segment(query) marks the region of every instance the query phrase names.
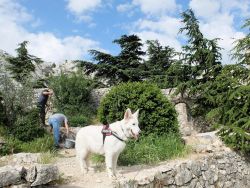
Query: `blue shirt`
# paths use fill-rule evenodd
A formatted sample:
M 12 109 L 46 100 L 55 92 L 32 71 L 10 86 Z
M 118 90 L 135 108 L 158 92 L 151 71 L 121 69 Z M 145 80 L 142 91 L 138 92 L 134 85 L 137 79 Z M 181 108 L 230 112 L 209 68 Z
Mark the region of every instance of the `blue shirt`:
M 67 118 L 64 114 L 58 113 L 53 114 L 52 116 L 50 116 L 49 120 L 55 120 L 61 124 L 59 125 L 61 125 L 68 122 Z

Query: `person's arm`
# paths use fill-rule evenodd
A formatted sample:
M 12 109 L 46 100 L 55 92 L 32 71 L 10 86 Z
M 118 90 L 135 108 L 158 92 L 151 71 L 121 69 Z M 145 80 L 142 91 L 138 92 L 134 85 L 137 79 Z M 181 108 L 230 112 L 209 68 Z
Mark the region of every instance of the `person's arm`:
M 65 118 L 64 125 L 66 129 L 67 133 L 67 137 L 69 133 L 69 127 L 68 123 L 67 118 Z
M 48 91 L 43 91 L 43 95 L 52 95 L 53 93 L 54 92 L 50 90 Z

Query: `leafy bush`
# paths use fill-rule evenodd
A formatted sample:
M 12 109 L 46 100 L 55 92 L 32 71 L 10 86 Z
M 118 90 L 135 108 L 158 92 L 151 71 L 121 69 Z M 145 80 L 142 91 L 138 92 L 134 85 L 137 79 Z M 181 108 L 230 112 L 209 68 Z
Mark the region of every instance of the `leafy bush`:
M 9 133 L 15 137 L 17 139 L 21 141 L 25 141 L 25 142 L 34 140 L 36 138 L 43 137 L 45 133 L 45 130 L 39 126 L 39 114 L 37 109 L 33 109 L 23 115 L 18 116 L 17 119 L 14 124 L 15 125 L 10 128 L 9 129 Z
M 81 114 L 79 115 L 71 116 L 68 118 L 70 123 L 70 126 L 75 127 L 81 127 L 86 126 L 88 122 L 88 117 L 87 119 L 85 115 L 81 115 Z
M 55 97 L 54 103 L 57 110 L 58 111 L 63 113 L 67 116 L 70 117 L 74 117 L 71 119 L 74 123 L 84 125 L 91 120 L 91 117 L 95 114 L 95 110 L 91 104 L 91 91 L 93 86 L 91 80 L 86 78 L 84 75 L 73 73 L 75 74 L 62 74 L 58 76 L 50 78 L 50 87 L 53 89 Z
M 112 88 L 111 90 L 105 97 L 101 102 L 98 112 L 99 120 L 104 123 L 111 123 L 117 120 L 123 119 L 124 113 L 127 108 L 130 108 L 135 111 L 135 110 L 140 109 L 139 117 L 140 127 L 144 132 L 144 134 L 154 133 L 163 134 L 170 132 L 178 133 L 178 125 L 176 116 L 176 112 L 173 106 L 163 94 L 162 94 L 160 89 L 155 85 L 144 82 L 144 83 L 135 82 L 133 83 L 124 83 Z

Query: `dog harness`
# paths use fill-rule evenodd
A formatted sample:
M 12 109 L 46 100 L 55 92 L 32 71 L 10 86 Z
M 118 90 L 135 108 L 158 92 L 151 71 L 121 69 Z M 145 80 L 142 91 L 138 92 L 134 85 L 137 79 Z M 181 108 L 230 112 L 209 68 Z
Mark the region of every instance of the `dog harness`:
M 119 140 L 123 142 L 126 142 L 121 138 L 120 138 L 116 132 L 111 130 L 109 126 L 109 124 L 105 125 L 103 125 L 103 128 L 101 132 L 102 132 L 103 136 L 103 144 L 104 144 L 106 136 L 111 136 L 112 135 L 118 139 Z

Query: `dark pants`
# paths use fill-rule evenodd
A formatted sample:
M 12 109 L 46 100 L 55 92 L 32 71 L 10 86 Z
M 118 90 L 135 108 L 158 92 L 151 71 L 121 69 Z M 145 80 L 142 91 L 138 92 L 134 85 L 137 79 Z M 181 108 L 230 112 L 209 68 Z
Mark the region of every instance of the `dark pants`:
M 45 105 L 38 105 L 39 110 L 40 122 L 41 126 L 45 126 L 43 127 L 47 126 L 45 124 L 45 116 L 46 114 L 45 109 Z

